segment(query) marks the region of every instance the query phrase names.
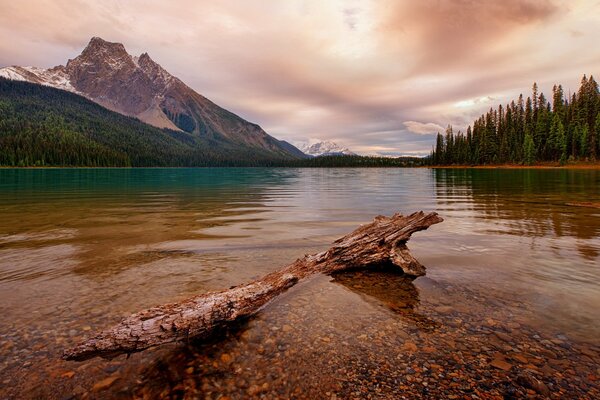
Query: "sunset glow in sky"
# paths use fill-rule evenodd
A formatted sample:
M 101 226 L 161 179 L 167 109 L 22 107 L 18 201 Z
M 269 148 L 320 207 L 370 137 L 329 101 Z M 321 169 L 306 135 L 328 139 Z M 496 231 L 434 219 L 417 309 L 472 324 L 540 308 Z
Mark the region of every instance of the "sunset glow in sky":
M 273 1 L 251 0 L 96 1 L 90 0 L 0 0 L 0 67 L 10 65 L 55 66 L 77 56 L 92 36 L 123 43 L 129 52 L 136 55 L 147 51 L 155 61 L 200 93 L 220 105 L 261 126 L 272 135 L 292 142 L 314 138 L 333 140 L 362 154 L 422 154 L 429 153 L 437 132 L 450 123 L 460 130 L 490 107 L 528 93 L 534 80 L 549 97 L 553 83 L 562 83 L 566 93 L 576 90 L 582 74 L 600 75 L 600 0 L 504 0 L 500 1 L 438 0 L 295 0 Z

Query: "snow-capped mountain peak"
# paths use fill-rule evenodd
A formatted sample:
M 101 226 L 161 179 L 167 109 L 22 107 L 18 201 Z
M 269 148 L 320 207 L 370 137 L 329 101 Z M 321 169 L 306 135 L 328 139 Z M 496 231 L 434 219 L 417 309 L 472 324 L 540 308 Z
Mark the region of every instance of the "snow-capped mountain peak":
M 307 142 L 299 142 L 295 143 L 296 147 L 306 154 L 313 157 L 329 155 L 357 155 L 347 148 L 330 141 L 315 140 L 311 140 Z

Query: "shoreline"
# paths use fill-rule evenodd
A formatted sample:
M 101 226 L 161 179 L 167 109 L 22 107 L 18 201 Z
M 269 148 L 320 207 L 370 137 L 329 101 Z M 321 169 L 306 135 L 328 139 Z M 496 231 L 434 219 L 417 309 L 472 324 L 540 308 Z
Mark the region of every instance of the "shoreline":
M 462 165 L 432 166 L 424 166 L 421 168 L 440 169 L 572 169 L 595 170 L 600 170 L 600 162 L 595 163 L 579 163 L 560 165 L 556 163 L 543 163 L 531 165 L 509 164 L 487 165 Z
M 549 164 L 522 165 L 518 164 L 482 165 L 434 165 L 408 166 L 404 167 L 394 166 L 327 166 L 320 167 L 308 166 L 304 167 L 300 166 L 222 166 L 199 166 L 195 167 L 183 166 L 176 167 L 148 166 L 124 167 L 102 167 L 80 166 L 28 166 L 24 167 L 12 166 L 0 166 L 0 170 L 7 170 L 11 169 L 26 170 L 59 169 L 117 169 L 121 170 L 128 169 L 211 169 L 218 168 L 231 169 L 247 168 L 258 169 L 262 168 L 279 169 L 342 169 L 340 168 L 383 169 L 395 168 L 402 169 L 418 168 L 433 169 L 552 169 L 575 170 L 600 170 L 600 162 L 596 163 L 568 164 L 567 165 Z

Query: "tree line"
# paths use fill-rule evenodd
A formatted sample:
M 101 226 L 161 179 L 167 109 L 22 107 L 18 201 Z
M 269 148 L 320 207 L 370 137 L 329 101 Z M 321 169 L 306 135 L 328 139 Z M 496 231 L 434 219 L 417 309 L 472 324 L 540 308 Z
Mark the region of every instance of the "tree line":
M 401 167 L 413 167 L 426 165 L 425 159 L 416 157 L 387 157 L 369 156 L 347 155 L 324 155 L 326 156 L 313 157 L 294 160 L 289 160 L 273 165 L 276 166 L 298 168 L 376 168 Z
M 505 106 L 501 105 L 485 113 L 463 132 L 454 133 L 452 126 L 448 126 L 445 134 L 438 133 L 435 146 L 431 153 L 429 160 L 432 165 L 456 165 L 515 164 L 531 165 L 537 162 L 558 162 L 562 164 L 578 161 L 596 161 L 600 155 L 600 95 L 598 85 L 591 75 L 588 79 L 584 74 L 578 91 L 567 97 L 561 85 L 554 85 L 551 102 L 543 93 L 538 93 L 538 85 L 534 82 L 532 94 L 525 99 L 520 95 L 518 99 Z

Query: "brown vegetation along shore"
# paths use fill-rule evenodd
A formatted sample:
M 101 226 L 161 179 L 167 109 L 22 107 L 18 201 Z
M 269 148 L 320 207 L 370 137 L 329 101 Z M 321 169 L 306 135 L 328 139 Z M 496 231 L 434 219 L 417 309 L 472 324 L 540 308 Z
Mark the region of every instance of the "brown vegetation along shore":
M 600 169 L 600 162 L 583 162 L 579 163 L 569 163 L 562 165 L 558 163 L 541 163 L 532 165 L 514 164 L 483 165 L 448 165 L 444 166 L 440 165 L 432 166 L 426 166 L 426 168 L 439 169 L 446 169 L 450 168 L 455 169 L 463 169 L 467 168 L 472 169 L 595 169 Z

